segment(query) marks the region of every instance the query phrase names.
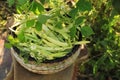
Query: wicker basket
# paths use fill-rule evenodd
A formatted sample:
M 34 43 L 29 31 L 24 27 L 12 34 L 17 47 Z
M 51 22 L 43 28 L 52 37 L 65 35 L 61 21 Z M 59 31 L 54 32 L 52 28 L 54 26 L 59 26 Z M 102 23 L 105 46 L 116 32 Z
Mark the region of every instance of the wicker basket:
M 11 50 L 13 52 L 11 52 L 13 56 L 14 56 L 18 63 L 20 63 L 20 65 L 24 67 L 26 69 L 32 72 L 40 74 L 50 74 L 58 72 L 65 69 L 66 68 L 73 64 L 76 60 L 80 53 L 80 49 L 81 50 L 79 47 L 75 53 L 66 59 L 62 61 L 58 62 L 48 63 L 44 63 L 38 64 L 32 63 L 32 64 L 28 62 L 29 63 L 25 63 L 23 59 L 21 58 L 20 57 L 13 49 L 12 47 Z

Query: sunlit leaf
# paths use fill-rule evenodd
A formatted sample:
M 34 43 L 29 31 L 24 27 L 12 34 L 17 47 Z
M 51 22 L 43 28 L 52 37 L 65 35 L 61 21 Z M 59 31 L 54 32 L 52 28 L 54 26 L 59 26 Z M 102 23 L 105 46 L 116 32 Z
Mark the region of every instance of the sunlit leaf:
M 13 36 L 9 35 L 8 38 L 8 42 L 9 40 L 10 44 L 14 44 L 14 40 Z
M 96 63 L 93 67 L 93 73 L 95 74 L 97 72 L 98 68 L 97 64 Z
M 9 43 L 5 45 L 9 46 L 19 43 L 19 41 L 16 37 L 15 39 L 12 35 L 9 35 L 8 38 L 7 38 Z

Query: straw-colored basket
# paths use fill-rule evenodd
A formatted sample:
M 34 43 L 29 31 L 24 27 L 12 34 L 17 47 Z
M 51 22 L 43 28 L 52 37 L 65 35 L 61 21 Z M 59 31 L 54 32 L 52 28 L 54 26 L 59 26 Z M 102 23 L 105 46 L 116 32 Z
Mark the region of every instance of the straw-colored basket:
M 58 62 L 48 63 L 43 63 L 37 64 L 33 63 L 31 64 L 30 62 L 26 63 L 24 61 L 13 49 L 12 47 L 11 49 L 13 57 L 14 56 L 18 63 L 20 63 L 20 65 L 24 67 L 26 69 L 32 72 L 40 74 L 50 74 L 58 72 L 65 69 L 66 68 L 73 64 L 76 60 L 80 53 L 80 50 L 82 49 L 78 48 L 75 52 L 75 53 L 66 59 Z

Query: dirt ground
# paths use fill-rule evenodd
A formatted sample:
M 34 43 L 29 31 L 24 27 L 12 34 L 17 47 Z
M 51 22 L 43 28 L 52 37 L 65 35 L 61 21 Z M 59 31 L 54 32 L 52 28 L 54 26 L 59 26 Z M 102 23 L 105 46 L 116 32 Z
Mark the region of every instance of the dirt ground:
M 4 49 L 4 45 L 2 44 L 4 44 L 4 40 L 0 40 L 0 80 L 3 80 L 8 72 L 9 72 L 12 60 L 10 54 L 10 50 L 8 49 Z

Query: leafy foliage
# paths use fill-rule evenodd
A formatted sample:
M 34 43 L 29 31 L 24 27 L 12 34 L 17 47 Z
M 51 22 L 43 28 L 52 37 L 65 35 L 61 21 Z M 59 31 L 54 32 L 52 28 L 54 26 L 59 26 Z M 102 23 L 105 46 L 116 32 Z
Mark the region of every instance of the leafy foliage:
M 91 35 L 92 34 L 94 34 L 93 30 L 88 26 L 85 26 L 81 28 L 81 32 L 83 36 L 87 37 Z
M 16 2 L 13 0 L 7 0 L 7 2 L 8 2 L 10 7 Z
M 77 34 L 81 34 L 81 31 L 85 40 L 86 35 L 87 37 L 93 34 L 93 32 L 91 28 L 83 28 L 89 25 L 89 23 L 85 23 L 86 21 L 86 20 L 81 14 L 81 13 L 85 13 L 80 11 L 79 7 L 77 8 L 75 8 L 76 4 L 72 7 L 69 6 L 65 1 L 59 0 L 58 1 L 54 0 L 49 0 L 47 3 L 43 2 L 26 0 L 24 1 L 20 1 L 18 0 L 18 3 L 16 3 L 17 10 L 19 14 L 14 15 L 15 17 L 15 23 L 14 25 L 10 27 L 10 29 L 16 36 L 17 37 L 12 37 L 13 40 L 8 39 L 8 40 L 12 46 L 17 47 L 20 51 L 21 54 L 25 59 L 26 60 L 30 57 L 34 58 L 37 62 L 42 62 L 45 60 L 51 60 L 62 57 L 66 56 L 72 49 L 75 45 L 78 45 L 87 43 L 90 41 L 79 41 L 80 36 Z M 92 9 L 85 8 L 87 9 L 83 9 L 88 12 L 87 13 Z M 14 44 L 13 42 L 16 39 L 19 41 Z M 76 12 L 72 13 L 75 9 L 77 10 Z M 49 8 L 51 10 L 46 10 Z M 47 6 L 47 7 L 45 6 L 46 4 Z
M 90 44 L 88 45 L 90 48 L 90 58 L 88 62 L 87 63 L 86 62 L 84 67 L 93 70 L 89 73 L 93 74 L 95 80 L 105 80 L 109 78 L 113 79 L 114 80 L 119 80 L 120 71 L 120 62 L 119 64 L 120 57 L 119 52 L 120 54 L 120 41 L 119 29 L 120 25 L 118 24 L 120 21 L 120 17 L 119 12 L 117 12 L 115 8 L 112 5 L 112 0 L 106 0 L 100 1 L 102 0 L 97 1 L 93 0 L 93 1 L 91 0 L 93 5 L 93 9 L 90 16 L 88 18 L 88 22 L 91 22 L 91 27 L 93 28 L 94 34 L 90 39 L 92 40 Z M 85 73 L 85 70 L 84 71 Z
M 79 10 L 82 11 L 90 11 L 92 9 L 92 5 L 90 1 L 88 0 L 79 0 L 76 5 Z

